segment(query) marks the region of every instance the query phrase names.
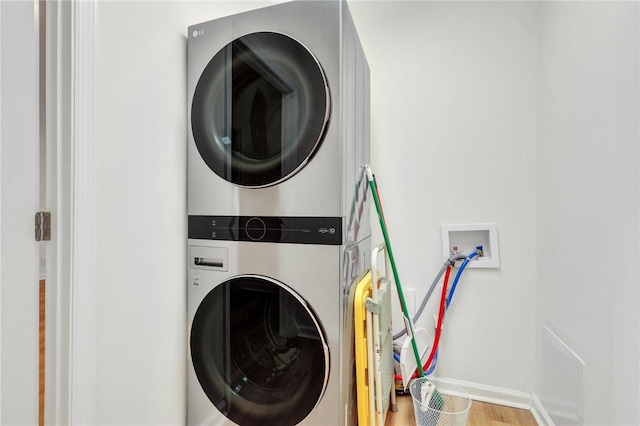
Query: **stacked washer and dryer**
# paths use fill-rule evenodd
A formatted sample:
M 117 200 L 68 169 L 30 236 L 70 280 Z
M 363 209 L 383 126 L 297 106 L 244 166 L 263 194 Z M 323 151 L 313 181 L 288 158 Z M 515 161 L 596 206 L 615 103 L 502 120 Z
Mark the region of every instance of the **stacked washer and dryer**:
M 363 166 L 369 162 L 369 69 L 345 1 L 302 1 L 286 3 L 190 26 L 188 37 L 188 86 L 190 127 L 188 149 L 188 316 L 189 350 L 187 423 L 193 425 L 337 425 L 357 423 L 352 304 L 354 283 L 369 269 L 370 229 L 366 179 Z

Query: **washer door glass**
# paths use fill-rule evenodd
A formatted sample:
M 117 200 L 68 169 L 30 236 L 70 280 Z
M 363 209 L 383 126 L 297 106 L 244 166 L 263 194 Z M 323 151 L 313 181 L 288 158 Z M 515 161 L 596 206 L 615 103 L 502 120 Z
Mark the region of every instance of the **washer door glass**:
M 203 300 L 196 312 L 192 325 L 190 342 L 191 356 L 196 375 L 205 393 L 218 410 L 228 418 L 239 425 L 297 425 L 314 409 L 324 392 L 329 372 L 328 350 L 323 332 L 314 313 L 304 301 L 283 284 L 262 276 L 240 276 L 215 287 Z
M 277 184 L 293 175 L 305 165 L 322 141 L 330 115 L 330 95 L 325 74 L 313 54 L 297 41 L 280 33 L 260 32 L 246 35 L 235 40 L 218 52 L 205 68 L 195 88 L 191 113 L 191 124 L 195 143 L 205 163 L 219 176 L 240 186 L 261 187 Z

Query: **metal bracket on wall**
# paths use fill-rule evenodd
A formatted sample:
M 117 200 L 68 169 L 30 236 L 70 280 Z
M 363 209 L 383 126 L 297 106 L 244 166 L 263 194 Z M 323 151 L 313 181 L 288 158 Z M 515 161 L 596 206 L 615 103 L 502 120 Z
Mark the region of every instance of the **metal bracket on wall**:
M 42 211 L 35 214 L 35 237 L 36 241 L 51 241 L 51 213 Z

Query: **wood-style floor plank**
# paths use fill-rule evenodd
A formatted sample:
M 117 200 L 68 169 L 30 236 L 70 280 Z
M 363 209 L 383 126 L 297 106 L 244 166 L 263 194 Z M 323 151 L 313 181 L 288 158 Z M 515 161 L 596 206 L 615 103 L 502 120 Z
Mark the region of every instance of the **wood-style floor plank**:
M 39 426 L 44 426 L 44 411 L 45 407 L 44 400 L 45 372 L 45 291 L 46 293 L 45 284 L 45 280 L 40 280 L 39 283 L 39 411 L 38 420 Z
M 473 401 L 468 415 L 467 426 L 503 426 L 507 425 L 530 426 L 538 426 L 531 413 L 527 410 L 518 409 L 492 404 L 485 403 L 477 401 Z M 396 413 L 389 412 L 385 422 L 385 426 L 412 426 L 416 425 L 413 409 L 412 399 L 410 395 L 397 396 L 398 412 Z

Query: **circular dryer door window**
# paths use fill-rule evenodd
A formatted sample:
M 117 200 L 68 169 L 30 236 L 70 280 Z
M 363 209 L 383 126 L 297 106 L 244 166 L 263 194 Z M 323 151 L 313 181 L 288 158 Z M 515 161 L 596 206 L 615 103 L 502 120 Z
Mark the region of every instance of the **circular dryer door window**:
M 190 347 L 194 370 L 202 388 L 210 400 L 221 413 L 238 425 L 295 425 L 301 422 L 314 408 L 324 393 L 329 375 L 329 355 L 323 331 L 314 313 L 304 300 L 283 284 L 265 277 L 252 275 L 236 277 L 214 288 L 203 300 L 196 312 L 192 325 Z
M 200 155 L 211 170 L 228 181 L 244 187 L 264 187 L 282 182 L 304 167 L 322 141 L 330 115 L 330 97 L 326 77 L 318 61 L 310 51 L 296 40 L 278 33 L 259 32 L 242 36 L 227 45 L 215 55 L 205 68 L 196 86 L 192 102 L 191 121 L 193 136 Z

